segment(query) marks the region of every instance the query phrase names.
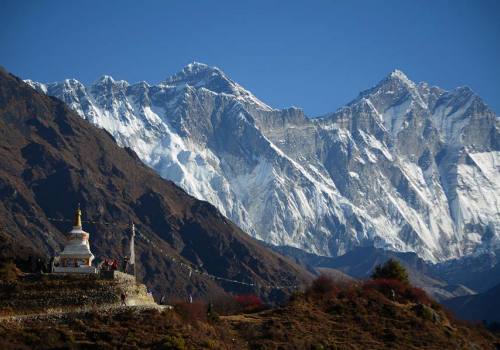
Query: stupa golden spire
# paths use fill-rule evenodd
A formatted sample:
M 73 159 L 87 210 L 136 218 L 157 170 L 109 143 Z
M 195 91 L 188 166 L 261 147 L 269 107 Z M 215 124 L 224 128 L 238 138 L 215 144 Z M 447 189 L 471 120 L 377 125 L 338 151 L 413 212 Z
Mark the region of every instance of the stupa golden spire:
M 78 207 L 75 214 L 74 227 L 75 228 L 83 229 L 82 228 L 82 222 L 81 217 L 82 215 L 80 207 L 80 204 L 78 204 Z

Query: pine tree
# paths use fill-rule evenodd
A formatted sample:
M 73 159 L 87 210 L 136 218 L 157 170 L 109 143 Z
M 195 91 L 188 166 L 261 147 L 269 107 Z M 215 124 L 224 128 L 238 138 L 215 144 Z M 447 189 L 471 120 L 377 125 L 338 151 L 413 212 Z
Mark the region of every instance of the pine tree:
M 391 258 L 387 262 L 382 265 L 377 265 L 374 271 L 371 276 L 374 279 L 393 279 L 398 280 L 404 283 L 409 283 L 408 273 L 404 267 L 396 260 Z

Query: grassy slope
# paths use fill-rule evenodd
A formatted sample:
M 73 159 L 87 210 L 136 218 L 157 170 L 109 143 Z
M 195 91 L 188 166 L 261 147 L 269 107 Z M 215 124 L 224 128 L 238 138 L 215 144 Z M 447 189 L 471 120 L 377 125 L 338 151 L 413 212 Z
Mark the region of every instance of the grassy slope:
M 394 300 L 376 285 L 360 284 L 332 288 L 318 292 L 311 289 L 305 293 L 299 294 L 284 306 L 252 314 L 239 314 L 207 320 L 204 307 L 198 304 L 178 306 L 177 311 L 151 311 L 129 309 L 113 313 L 89 313 L 74 315 L 61 319 L 30 320 L 23 323 L 0 323 L 0 348 L 79 348 L 131 348 L 183 349 L 198 348 L 227 349 L 426 349 L 495 349 L 499 341 L 496 336 L 482 328 L 454 321 L 436 304 L 411 289 L 400 290 Z

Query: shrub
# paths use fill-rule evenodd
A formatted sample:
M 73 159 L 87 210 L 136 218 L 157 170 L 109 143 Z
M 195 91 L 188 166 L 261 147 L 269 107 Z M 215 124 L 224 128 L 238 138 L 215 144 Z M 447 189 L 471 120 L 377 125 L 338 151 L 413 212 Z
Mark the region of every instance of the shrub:
M 381 293 L 388 298 L 392 300 L 397 300 L 401 302 L 410 302 L 428 305 L 433 305 L 434 303 L 422 289 L 414 287 L 409 284 L 393 279 L 375 279 L 364 282 L 363 287 L 364 290 L 375 290 Z
M 212 306 L 212 311 L 218 313 L 222 315 L 230 315 L 248 312 L 254 312 L 263 310 L 266 307 L 262 301 L 257 295 L 253 294 L 244 294 L 235 296 L 223 295 L 219 296 L 213 299 Z
M 236 301 L 234 296 L 226 295 L 220 295 L 212 299 L 213 309 L 221 315 L 230 315 L 239 313 L 241 310 L 240 304 Z
M 367 281 L 363 284 L 363 289 L 366 290 L 373 289 L 378 291 L 390 299 L 397 296 L 403 296 L 406 292 L 407 287 L 408 285 L 398 280 L 394 279 L 385 279 L 380 278 Z
M 325 311 L 330 314 L 333 315 L 342 315 L 349 312 L 349 307 L 343 303 L 335 303 L 328 306 L 327 307 Z
M 207 319 L 212 322 L 218 322 L 220 319 L 218 314 L 215 310 L 212 303 L 209 303 L 207 309 Z
M 330 277 L 326 275 L 322 274 L 317 278 L 313 281 L 308 291 L 310 293 L 312 293 L 318 295 L 323 295 L 334 292 L 338 291 L 338 288 L 337 288 L 334 280 Z
M 202 346 L 209 349 L 220 349 L 220 347 L 217 341 L 210 339 L 208 339 L 203 342 Z
M 10 316 L 15 314 L 15 310 L 10 307 L 2 307 L 4 308 L 0 308 L 0 317 L 5 316 Z
M 238 295 L 234 297 L 235 301 L 238 303 L 240 307 L 242 312 L 254 312 L 259 311 L 263 309 L 264 305 L 260 298 L 257 295 L 253 294 L 249 294 L 245 295 Z
M 429 307 L 425 305 L 421 304 L 416 304 L 416 305 L 412 307 L 412 310 L 420 317 L 428 321 L 433 321 L 431 322 L 437 323 L 441 321 L 441 317 L 436 311 Z
M 292 292 L 289 298 L 290 302 L 302 299 L 304 296 L 305 295 L 304 292 L 297 290 L 296 290 Z
M 382 334 L 382 339 L 386 342 L 394 342 L 397 340 L 397 336 L 395 332 L 391 329 L 387 328 L 385 328 Z
M 336 293 L 337 297 L 341 299 L 353 300 L 358 298 L 361 294 L 361 290 L 357 284 L 352 283 L 350 284 L 344 284 L 340 286 L 335 288 L 332 292 L 332 293 Z
M 390 279 L 397 280 L 404 283 L 408 284 L 409 280 L 408 275 L 406 270 L 397 260 L 393 259 L 389 259 L 387 262 L 382 265 L 377 265 L 374 271 L 371 276 L 374 279 Z
M 405 296 L 411 301 L 417 303 L 419 303 L 428 305 L 432 304 L 432 302 L 425 291 L 419 288 L 415 287 L 409 287 L 406 292 Z
M 18 277 L 22 275 L 22 273 L 15 264 L 11 262 L 7 262 L 0 265 L 0 280 L 6 282 L 12 282 L 17 281 Z
M 186 347 L 184 339 L 182 337 L 178 336 L 167 335 L 166 337 L 162 339 L 161 344 L 160 344 L 154 348 L 160 350 L 184 350 Z

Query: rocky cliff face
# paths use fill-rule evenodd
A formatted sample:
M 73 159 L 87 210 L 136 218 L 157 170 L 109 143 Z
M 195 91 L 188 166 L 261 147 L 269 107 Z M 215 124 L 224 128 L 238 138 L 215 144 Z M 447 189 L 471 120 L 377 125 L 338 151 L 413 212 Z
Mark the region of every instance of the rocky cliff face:
M 226 76 L 220 69 L 193 62 L 177 74 L 156 85 L 143 82 L 132 84 L 105 76 L 90 86 L 85 86 L 75 80 L 46 84 L 27 81 L 32 87 L 63 100 L 82 117 L 111 133 L 120 145 L 132 148 L 142 160 L 164 177 L 173 181 L 195 197 L 209 201 L 251 235 L 276 245 L 289 245 L 322 255 L 339 255 L 357 246 L 370 245 L 400 251 L 413 251 L 426 260 L 440 261 L 486 251 L 497 245 L 500 234 L 500 141 L 498 117 L 469 88 L 458 88 L 450 91 L 411 81 L 400 71 L 394 71 L 376 86 L 362 93 L 348 105 L 331 114 L 315 119 L 308 118 L 297 108 L 281 110 L 271 108 Z

